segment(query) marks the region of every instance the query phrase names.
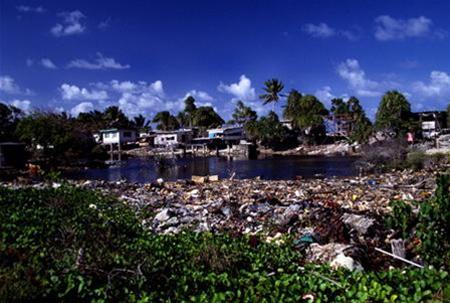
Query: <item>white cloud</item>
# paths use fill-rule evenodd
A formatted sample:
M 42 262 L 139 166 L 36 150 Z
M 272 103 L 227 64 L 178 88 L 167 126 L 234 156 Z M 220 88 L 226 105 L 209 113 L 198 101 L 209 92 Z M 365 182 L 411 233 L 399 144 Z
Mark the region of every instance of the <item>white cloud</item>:
M 440 71 L 432 71 L 430 74 L 430 79 L 428 83 L 423 83 L 425 82 L 419 81 L 413 83 L 413 90 L 418 93 L 425 97 L 432 97 L 439 98 L 444 101 L 449 102 L 450 98 L 450 76 L 446 72 Z
M 108 99 L 108 95 L 106 91 L 97 90 L 93 90 L 89 91 L 88 89 L 84 88 L 79 88 L 79 87 L 75 85 L 70 85 L 65 83 L 61 85 L 60 89 L 61 95 L 64 100 L 104 100 Z
M 316 90 L 315 95 L 315 96 L 327 106 L 329 107 L 331 104 L 331 100 L 337 97 L 332 93 L 332 90 L 330 86 L 325 86 L 320 89 Z
M 42 66 L 48 69 L 57 69 L 57 66 L 48 58 L 42 58 L 40 63 L 41 63 Z
M 433 35 L 440 37 L 445 33 L 440 30 L 433 32 L 432 28 L 433 22 L 428 18 L 421 16 L 416 18 L 404 19 L 397 19 L 392 17 L 388 15 L 380 15 L 375 20 L 375 38 L 380 41 L 398 40 L 402 40 L 407 38 L 422 37 Z
M 348 82 L 349 86 L 358 96 L 367 97 L 374 97 L 382 95 L 379 89 L 379 83 L 366 78 L 365 72 L 361 68 L 357 59 L 347 59 L 346 61 L 339 64 L 337 68 L 337 71 L 341 78 L 342 78 Z
M 218 89 L 220 92 L 227 93 L 232 95 L 237 99 L 244 101 L 254 100 L 256 96 L 255 91 L 251 84 L 251 79 L 247 78 L 244 74 L 240 76 L 240 79 L 238 83 L 233 83 L 229 85 L 228 85 L 221 83 L 219 84 Z
M 104 57 L 101 53 L 97 53 L 97 58 L 92 62 L 89 61 L 84 59 L 76 59 L 71 61 L 67 66 L 69 68 L 76 68 L 94 70 L 117 69 L 126 69 L 130 68 L 130 65 L 124 65 L 116 61 L 114 58 Z
M 31 108 L 31 101 L 29 100 L 20 100 L 16 99 L 9 103 L 12 105 L 22 110 L 23 112 L 28 113 L 30 112 Z
M 15 80 L 11 77 L 6 75 L 4 76 L 0 76 L 0 91 L 10 94 L 17 94 L 30 95 L 34 93 L 31 90 L 27 89 L 24 90 L 19 87 L 20 86 L 15 83 Z
M 76 34 L 80 34 L 84 32 L 86 28 L 82 21 L 86 16 L 78 10 L 70 12 L 62 12 L 57 15 L 62 18 L 62 22 L 57 24 L 51 28 L 50 32 L 56 37 L 67 36 Z
M 90 102 L 82 102 L 72 108 L 70 112 L 72 116 L 76 117 L 81 113 L 89 112 L 94 110 L 94 105 Z
M 325 23 L 320 23 L 316 25 L 309 23 L 305 24 L 302 28 L 303 31 L 307 33 L 313 37 L 320 38 L 327 38 L 336 35 L 336 30 L 330 27 Z
M 302 26 L 302 31 L 306 33 L 315 38 L 328 38 L 337 36 L 345 38 L 351 41 L 358 40 L 359 34 L 352 30 L 341 30 L 330 27 L 328 24 L 322 22 L 316 25 L 311 23 L 306 24 Z M 360 28 L 356 28 L 357 31 Z
M 19 12 L 26 13 L 42 13 L 46 12 L 46 9 L 41 6 L 34 7 L 22 5 L 18 6 L 16 8 Z
M 210 102 L 214 100 L 212 96 L 210 96 L 207 92 L 194 90 L 190 90 L 190 91 L 186 93 L 184 97 L 182 98 L 183 102 L 187 97 L 192 96 L 196 101 L 205 102 Z

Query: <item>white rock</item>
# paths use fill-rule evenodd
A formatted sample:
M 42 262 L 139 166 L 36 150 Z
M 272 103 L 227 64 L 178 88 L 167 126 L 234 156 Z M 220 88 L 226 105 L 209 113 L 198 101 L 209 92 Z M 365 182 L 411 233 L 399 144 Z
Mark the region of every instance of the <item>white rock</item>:
M 355 270 L 362 271 L 363 267 L 357 262 L 352 258 L 350 257 L 345 256 L 343 253 L 339 253 L 336 257 L 331 263 L 330 265 L 333 269 L 344 268 L 348 269 L 352 271 Z
M 159 221 L 160 222 L 166 221 L 169 220 L 170 216 L 169 215 L 169 209 L 164 209 L 158 213 L 155 217 L 154 219 Z

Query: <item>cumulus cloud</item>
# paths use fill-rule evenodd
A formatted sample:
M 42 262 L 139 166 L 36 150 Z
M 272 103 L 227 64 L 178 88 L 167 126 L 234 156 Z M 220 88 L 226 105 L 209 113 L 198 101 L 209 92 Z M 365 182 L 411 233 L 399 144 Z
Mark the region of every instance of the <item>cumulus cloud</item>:
M 89 91 L 89 90 L 85 88 L 81 88 L 75 85 L 72 85 L 64 83 L 65 84 L 62 84 L 60 88 L 61 96 L 64 100 L 104 100 L 108 99 L 108 95 L 106 91 L 97 90 L 93 90 Z
M 446 72 L 440 71 L 432 71 L 430 74 L 430 78 L 428 83 L 423 83 L 425 82 L 419 81 L 413 83 L 413 90 L 418 93 L 425 97 L 431 97 L 438 98 L 444 101 L 448 102 L 450 98 L 450 76 Z
M 31 95 L 32 91 L 28 89 L 21 89 L 19 86 L 12 77 L 11 77 L 7 75 L 3 76 L 0 76 L 0 92 L 4 92 L 10 94 L 18 94 Z
M 221 83 L 219 84 L 218 89 L 221 92 L 230 94 L 234 96 L 234 99 L 239 99 L 245 101 L 254 100 L 256 96 L 255 90 L 252 86 L 251 83 L 251 79 L 247 78 L 244 74 L 240 76 L 240 79 L 238 83 L 232 83 L 228 85 Z
M 213 97 L 208 94 L 207 92 L 195 90 L 190 90 L 190 91 L 186 93 L 184 97 L 182 98 L 183 102 L 187 97 L 192 96 L 196 101 L 205 102 L 211 102 L 213 101 Z
M 21 5 L 16 7 L 17 11 L 24 13 L 42 13 L 46 12 L 46 9 L 41 6 L 34 7 L 23 5 Z
M 62 22 L 57 24 L 53 27 L 52 27 L 50 31 L 54 36 L 59 37 L 80 34 L 84 32 L 86 28 L 82 22 L 84 18 L 86 18 L 84 14 L 78 10 L 70 12 L 63 12 L 58 14 L 59 17 L 62 18 Z
M 130 65 L 126 64 L 125 65 L 118 62 L 113 58 L 108 57 L 104 57 L 101 53 L 97 53 L 97 57 L 94 61 L 90 61 L 83 59 L 76 59 L 71 61 L 67 66 L 69 68 L 76 68 L 92 70 L 97 70 L 116 69 L 118 70 L 130 68 Z
M 57 66 L 48 58 L 42 58 L 40 62 L 42 66 L 48 69 L 57 69 Z
M 71 115 L 75 117 L 76 117 L 81 113 L 89 112 L 94 110 L 94 105 L 90 102 L 82 102 L 77 105 L 73 107 L 70 111 Z
M 388 15 L 380 15 L 375 20 L 375 38 L 380 41 L 401 40 L 408 38 L 420 37 L 424 37 L 434 35 L 439 37 L 443 35 L 443 31 L 439 30 L 433 31 L 433 22 L 428 18 L 421 16 L 416 18 L 404 19 L 397 19 L 392 17 Z
M 30 112 L 31 108 L 31 101 L 29 100 L 20 100 L 16 99 L 9 103 L 12 105 L 22 110 L 23 112 L 28 113 Z
M 365 72 L 360 66 L 358 60 L 354 59 L 347 59 L 347 60 L 339 64 L 337 68 L 337 71 L 340 77 L 347 81 L 349 86 L 358 96 L 367 97 L 373 97 L 382 95 L 379 89 L 380 84 L 377 82 L 366 78 Z

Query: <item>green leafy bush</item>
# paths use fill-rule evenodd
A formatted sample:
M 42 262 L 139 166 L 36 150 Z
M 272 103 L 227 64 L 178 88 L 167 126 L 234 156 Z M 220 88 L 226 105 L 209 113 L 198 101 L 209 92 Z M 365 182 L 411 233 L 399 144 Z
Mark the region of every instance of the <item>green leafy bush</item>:
M 432 199 L 421 203 L 420 210 L 418 218 L 419 222 L 417 228 L 417 232 L 421 242 L 420 249 L 422 253 L 422 257 L 428 262 L 438 267 L 444 267 L 447 271 L 450 267 L 450 239 L 449 235 L 450 227 L 450 197 L 449 193 L 450 179 L 450 175 L 440 175 L 437 180 L 437 187 L 435 195 Z
M 301 256 L 289 238 L 280 246 L 269 244 L 256 237 L 221 234 L 184 232 L 177 235 L 152 235 L 142 227 L 140 215 L 134 213 L 130 207 L 115 199 L 103 196 L 98 193 L 65 186 L 55 189 L 23 189 L 13 190 L 0 187 L 0 286 L 0 301 L 147 302 L 302 302 L 304 294 L 312 294 L 318 302 L 440 302 L 448 295 L 450 280 L 447 272 L 428 269 L 395 270 L 363 273 L 343 271 L 332 271 L 329 267 L 308 265 L 304 269 L 299 267 Z

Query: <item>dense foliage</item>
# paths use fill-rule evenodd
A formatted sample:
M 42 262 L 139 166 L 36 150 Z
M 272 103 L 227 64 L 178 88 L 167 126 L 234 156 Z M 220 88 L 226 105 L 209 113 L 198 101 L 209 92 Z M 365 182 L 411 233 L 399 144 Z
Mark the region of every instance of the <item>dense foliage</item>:
M 264 116 L 257 120 L 251 121 L 248 122 L 245 127 L 245 130 L 250 139 L 257 141 L 260 144 L 266 147 L 277 149 L 278 148 L 286 148 L 295 143 L 295 139 L 286 127 L 280 122 L 278 117 L 275 112 L 271 111 L 267 116 Z
M 376 120 L 375 125 L 377 129 L 392 132 L 396 134 L 397 136 L 405 134 L 411 126 L 411 108 L 410 104 L 404 95 L 397 91 L 388 91 L 383 96 L 378 108 L 376 115 Z
M 95 192 L 64 186 L 56 189 L 0 189 L 0 301 L 20 301 L 135 302 L 189 301 L 194 302 L 301 302 L 304 295 L 309 294 L 316 298 L 315 302 L 439 302 L 449 295 L 449 277 L 447 272 L 428 269 L 391 270 L 384 272 L 364 272 L 332 271 L 326 267 L 308 266 L 304 269 L 298 266 L 301 256 L 288 238 L 281 246 L 265 243 L 256 237 L 191 233 L 187 232 L 177 235 L 154 235 L 146 232 L 141 223 L 145 218 L 145 211 L 138 217 L 130 207 L 112 198 L 105 197 Z
M 331 101 L 332 105 L 330 111 L 332 113 L 333 119 L 335 123 L 350 123 L 349 131 L 350 129 L 349 137 L 352 141 L 356 141 L 361 143 L 367 141 L 370 136 L 372 132 L 372 124 L 366 115 L 364 110 L 361 105 L 359 100 L 355 97 L 351 97 L 346 101 L 340 98 L 336 98 Z
M 0 102 L 0 142 L 7 141 L 14 141 L 18 139 L 15 134 L 15 130 L 18 123 L 20 119 L 23 115 L 23 112 L 19 109 L 11 105 L 7 105 Z
M 251 121 L 255 121 L 258 117 L 256 111 L 252 110 L 252 108 L 248 106 L 246 106 L 240 99 L 236 104 L 235 110 L 234 111 L 232 115 L 232 120 L 228 122 L 232 124 L 239 124 L 244 125 Z
M 169 131 L 178 129 L 180 126 L 179 122 L 176 118 L 176 117 L 172 115 L 169 111 L 161 111 L 163 112 L 158 112 L 153 119 L 152 122 L 157 124 L 156 128 L 159 130 L 165 131 Z
M 92 134 L 79 126 L 77 120 L 68 118 L 65 114 L 58 114 L 37 113 L 27 116 L 20 120 L 16 129 L 16 133 L 19 139 L 28 144 L 33 150 L 34 158 L 50 165 L 63 165 L 72 164 L 79 159 L 90 160 L 93 155 L 91 151 L 96 147 Z

